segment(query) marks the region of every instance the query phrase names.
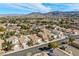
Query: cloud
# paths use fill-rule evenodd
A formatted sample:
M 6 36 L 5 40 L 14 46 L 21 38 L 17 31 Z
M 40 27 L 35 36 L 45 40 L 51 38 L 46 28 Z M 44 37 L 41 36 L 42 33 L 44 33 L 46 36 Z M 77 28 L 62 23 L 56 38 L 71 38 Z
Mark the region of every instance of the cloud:
M 68 4 L 63 4 L 69 7 L 68 9 L 72 11 L 79 11 L 79 3 L 72 3 Z
M 26 7 L 26 8 L 23 6 L 21 6 L 25 4 L 20 4 L 16 3 L 18 4 L 12 3 L 14 4 L 10 3 L 6 5 L 8 5 L 8 7 L 21 10 L 30 10 L 30 9 Z
M 36 9 L 42 12 L 47 12 L 51 11 L 51 8 L 44 6 L 45 5 L 34 3 L 36 4 L 31 4 L 31 6 L 35 6 L 33 7 L 38 8 Z
M 65 5 L 72 6 L 79 6 L 79 3 L 69 3 L 71 4 L 67 4 Z
M 23 3 L 11 4 L 13 3 L 9 4 L 8 5 L 8 6 L 14 8 L 22 10 L 27 10 L 25 11 L 29 10 L 27 11 L 38 12 L 50 12 L 51 10 L 51 8 L 45 6 L 41 3 L 25 3 L 27 4 Z
M 79 11 L 79 3 L 54 3 L 54 4 L 53 3 L 4 3 L 4 4 L 0 4 L 0 11 L 2 13 L 3 11 L 4 13 L 6 12 L 7 13 L 8 12 L 8 13 L 24 13 L 27 14 L 32 12 L 41 12 L 41 13 L 51 12 L 51 11 Z M 4 11 L 6 11 L 4 12 Z

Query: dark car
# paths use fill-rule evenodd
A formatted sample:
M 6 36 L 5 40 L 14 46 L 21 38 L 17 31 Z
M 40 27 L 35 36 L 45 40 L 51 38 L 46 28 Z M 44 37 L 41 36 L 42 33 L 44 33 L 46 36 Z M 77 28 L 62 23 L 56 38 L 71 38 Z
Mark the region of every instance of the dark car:
M 39 48 L 39 50 L 44 51 L 44 49 L 43 48 Z

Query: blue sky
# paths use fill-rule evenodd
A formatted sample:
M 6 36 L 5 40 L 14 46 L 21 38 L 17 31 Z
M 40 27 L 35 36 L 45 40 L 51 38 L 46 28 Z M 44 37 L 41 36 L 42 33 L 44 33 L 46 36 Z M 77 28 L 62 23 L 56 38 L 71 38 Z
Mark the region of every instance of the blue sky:
M 79 4 L 76 3 L 75 5 L 75 3 L 71 4 L 67 3 L 69 4 L 65 3 L 0 3 L 0 14 L 26 14 L 34 12 L 38 12 L 45 13 L 55 11 L 79 11 Z

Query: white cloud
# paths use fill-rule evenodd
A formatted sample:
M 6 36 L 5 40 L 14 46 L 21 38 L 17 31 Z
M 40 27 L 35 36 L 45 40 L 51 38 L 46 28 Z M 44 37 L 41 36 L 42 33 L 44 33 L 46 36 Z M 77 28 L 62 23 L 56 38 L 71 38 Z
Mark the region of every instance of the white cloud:
M 27 10 L 29 11 L 38 12 L 47 12 L 51 11 L 51 8 L 45 6 L 41 3 L 22 3 L 18 4 L 19 3 L 15 4 L 9 4 L 7 5 L 13 8 L 24 10 L 28 11 Z
M 17 4 L 11 4 L 13 3 L 9 4 L 11 3 L 7 4 L 8 6 L 9 7 L 22 10 L 30 10 L 30 9 L 22 7 L 21 5 Z
M 65 5 L 72 6 L 79 6 L 79 3 L 69 3 L 71 4 L 67 4 Z
M 42 12 L 47 12 L 51 11 L 51 8 L 45 6 L 41 4 L 33 3 L 35 4 L 30 4 L 31 6 Z
M 72 10 L 79 10 L 79 3 L 70 3 L 72 4 L 67 4 L 65 5 L 70 6 L 68 7 Z

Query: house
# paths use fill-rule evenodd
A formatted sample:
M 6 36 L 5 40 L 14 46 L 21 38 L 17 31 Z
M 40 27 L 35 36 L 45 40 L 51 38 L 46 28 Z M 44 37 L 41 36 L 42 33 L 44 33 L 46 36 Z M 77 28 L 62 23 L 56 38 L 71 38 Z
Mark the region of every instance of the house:
M 41 35 L 43 41 L 49 41 L 49 39 L 47 35 L 48 34 L 42 33 L 44 32 L 39 32 L 39 35 Z
M 11 24 L 9 23 L 5 25 L 8 31 L 9 30 L 17 30 L 18 28 L 18 31 L 21 27 L 18 26 L 17 28 L 17 24 Z
M 75 35 L 79 35 L 79 30 L 75 29 L 73 30 Z
M 37 43 L 41 44 L 40 43 L 42 42 L 42 38 L 38 37 Z
M 31 35 L 27 35 L 23 37 L 27 38 L 25 39 L 27 42 L 30 41 L 29 36 Z
M 41 38 L 36 35 L 38 34 L 32 34 L 28 37 L 33 41 L 33 44 L 40 43 L 42 42 L 42 39 Z
M 20 36 L 19 41 L 22 43 L 26 43 L 26 42 L 25 38 L 26 39 L 22 34 L 21 37 Z
M 15 44 L 19 44 L 18 37 L 14 36 L 11 37 L 6 40 L 8 41 L 12 41 L 12 44 L 17 45 Z
M 59 34 L 59 37 L 63 37 L 64 35 L 63 31 L 62 33 L 61 31 Z
M 2 43 L 4 43 L 4 40 L 0 39 L 0 51 L 2 48 Z
M 51 36 L 54 36 L 52 37 L 56 39 L 58 36 L 52 33 Z
M 37 35 L 36 34 L 32 34 L 28 37 L 33 41 L 33 44 L 36 44 L 38 39 Z
M 28 46 L 27 45 L 28 41 L 29 41 L 31 40 L 27 37 L 29 36 L 25 36 L 21 35 L 20 39 L 19 37 L 19 43 L 24 47 L 22 48 L 27 48 Z
M 18 37 L 14 36 L 11 37 L 6 40 L 8 41 L 12 41 L 13 46 L 14 45 L 13 49 L 16 51 L 20 49 L 21 49 L 19 44 Z
M 5 43 L 3 42 L 5 41 L 0 39 L 0 54 L 6 53 L 2 50 L 2 43 Z
M 54 38 L 60 38 L 64 36 L 64 32 L 54 29 L 52 32 L 54 36 Z
M 43 40 L 45 41 L 49 41 L 49 40 L 51 37 L 51 31 L 45 28 L 41 28 L 41 30 L 42 32 L 37 33 L 40 35 L 41 35 Z
M 60 31 L 59 31 L 55 29 L 52 31 L 52 32 L 54 36 L 54 38 L 59 38 Z
M 66 32 L 76 35 L 79 35 L 79 30 L 78 30 L 74 28 L 68 28 L 70 29 L 66 29 Z

